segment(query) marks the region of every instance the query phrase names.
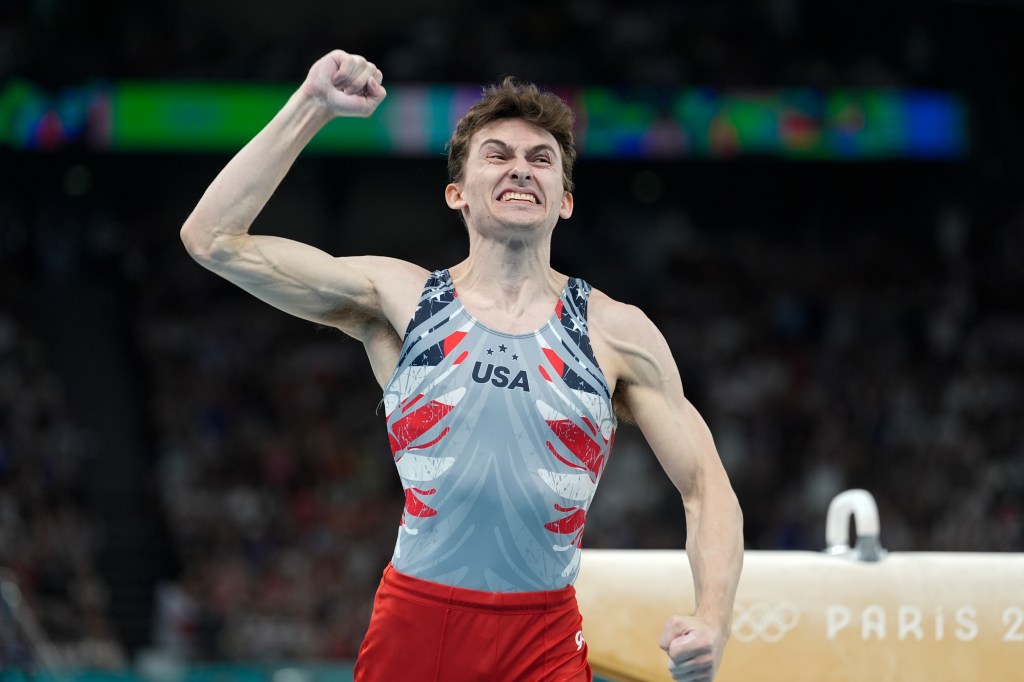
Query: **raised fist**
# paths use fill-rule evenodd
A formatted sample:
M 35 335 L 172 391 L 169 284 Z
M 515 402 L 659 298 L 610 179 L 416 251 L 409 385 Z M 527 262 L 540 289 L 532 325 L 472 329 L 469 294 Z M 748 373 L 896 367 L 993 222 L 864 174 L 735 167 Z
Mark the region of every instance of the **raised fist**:
M 373 63 L 360 56 L 347 53 L 341 50 L 333 50 L 313 64 L 302 87 L 306 93 L 328 108 L 333 115 L 367 117 L 374 111 L 387 94 L 382 84 L 383 74 Z

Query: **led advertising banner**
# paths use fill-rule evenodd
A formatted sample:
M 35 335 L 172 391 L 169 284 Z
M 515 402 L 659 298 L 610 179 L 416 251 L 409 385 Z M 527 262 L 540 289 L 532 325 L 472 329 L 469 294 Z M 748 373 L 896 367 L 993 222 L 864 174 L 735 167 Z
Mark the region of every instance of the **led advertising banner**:
M 593 158 L 731 159 L 741 156 L 835 161 L 901 159 L 957 160 L 968 152 L 968 113 L 965 103 L 954 94 L 934 91 L 781 89 L 764 91 L 723 91 L 707 88 L 555 88 L 576 111 L 579 154 Z M 49 150 L 75 146 L 106 152 L 232 153 L 246 143 L 286 101 L 293 87 L 254 84 L 135 82 L 91 85 L 49 93 L 28 83 L 15 83 L 0 90 L 0 146 L 23 150 Z M 441 155 L 456 120 L 479 97 L 479 87 L 451 85 L 392 85 L 387 99 L 371 118 L 333 120 L 314 138 L 309 151 L 327 154 L 416 156 Z

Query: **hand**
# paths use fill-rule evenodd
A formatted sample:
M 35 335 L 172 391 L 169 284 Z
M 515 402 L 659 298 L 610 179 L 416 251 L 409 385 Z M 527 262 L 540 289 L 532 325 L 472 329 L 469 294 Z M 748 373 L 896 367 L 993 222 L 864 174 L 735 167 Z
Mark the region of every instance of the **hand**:
M 670 659 L 668 666 L 674 680 L 690 682 L 710 682 L 714 679 L 721 657 L 725 641 L 709 623 L 696 616 L 674 616 L 666 622 L 660 641 L 660 648 L 666 652 Z
M 335 116 L 347 116 L 368 117 L 387 95 L 385 88 L 381 85 L 383 74 L 373 63 L 358 55 L 350 54 L 340 50 L 334 50 L 313 64 L 302 86 L 303 91 L 323 105 Z

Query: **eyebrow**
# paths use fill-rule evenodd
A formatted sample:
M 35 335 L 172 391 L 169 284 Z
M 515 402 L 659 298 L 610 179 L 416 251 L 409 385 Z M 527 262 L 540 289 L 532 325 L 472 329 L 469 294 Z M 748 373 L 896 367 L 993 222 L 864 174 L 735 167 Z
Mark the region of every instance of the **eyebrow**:
M 481 149 L 489 146 L 496 146 L 504 153 L 509 154 L 515 151 L 514 147 L 501 140 L 490 138 L 481 142 Z M 548 151 L 555 155 L 555 149 L 549 144 L 543 143 L 526 149 L 528 155 L 543 151 Z

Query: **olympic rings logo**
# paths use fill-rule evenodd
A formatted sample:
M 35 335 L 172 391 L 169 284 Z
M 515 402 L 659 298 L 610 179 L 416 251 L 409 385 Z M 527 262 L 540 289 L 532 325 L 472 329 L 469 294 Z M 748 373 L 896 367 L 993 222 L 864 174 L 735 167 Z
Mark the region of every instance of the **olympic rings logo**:
M 778 603 L 754 602 L 744 607 L 738 606 L 734 613 L 732 629 L 732 635 L 738 642 L 749 643 L 758 639 L 770 643 L 775 643 L 779 641 L 798 624 L 800 615 L 798 607 L 790 603 Z

